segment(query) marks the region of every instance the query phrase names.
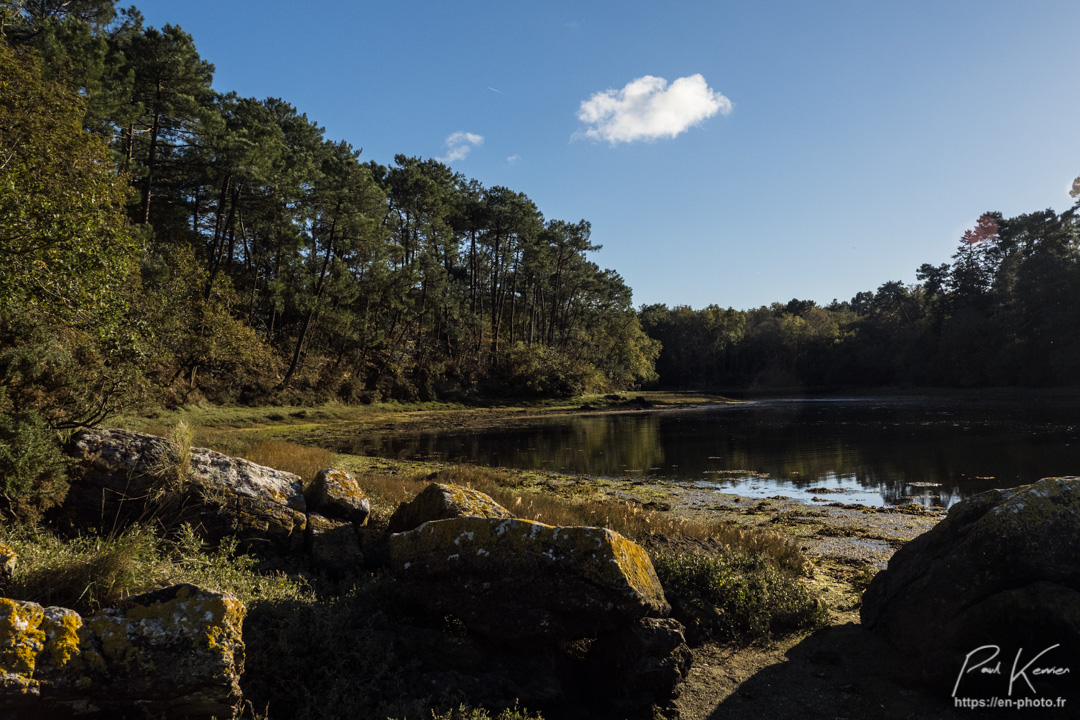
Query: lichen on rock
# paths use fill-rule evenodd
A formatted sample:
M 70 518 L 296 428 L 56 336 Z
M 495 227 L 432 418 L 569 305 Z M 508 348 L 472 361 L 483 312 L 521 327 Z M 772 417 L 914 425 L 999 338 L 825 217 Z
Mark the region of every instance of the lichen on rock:
M 388 528 L 391 533 L 405 532 L 416 528 L 429 521 L 463 517 L 494 518 L 513 518 L 512 514 L 488 495 L 475 490 L 457 485 L 438 483 L 431 483 L 411 501 L 400 505 L 390 519 Z
M 644 616 L 662 616 L 671 611 L 649 558 L 642 547 L 609 529 L 590 527 L 555 527 L 527 520 L 462 517 L 428 522 L 412 531 L 391 535 L 389 542 L 390 561 L 403 594 L 433 613 L 459 616 L 471 630 L 499 640 L 544 636 L 583 637 L 626 624 Z
M 308 510 L 312 512 L 316 511 L 325 517 L 349 521 L 361 526 L 367 521 L 371 507 L 370 500 L 357 482 L 346 470 L 339 468 L 328 468 L 319 471 L 307 491 Z
M 137 707 L 141 711 L 168 710 L 173 715 L 230 716 L 240 698 L 239 679 L 244 667 L 244 647 L 241 637 L 245 607 L 231 594 L 208 591 L 191 585 L 180 585 L 124 600 L 121 605 L 84 619 L 71 610 L 0 598 L 0 705 L 32 713 L 25 717 L 62 716 L 90 708 L 122 714 Z

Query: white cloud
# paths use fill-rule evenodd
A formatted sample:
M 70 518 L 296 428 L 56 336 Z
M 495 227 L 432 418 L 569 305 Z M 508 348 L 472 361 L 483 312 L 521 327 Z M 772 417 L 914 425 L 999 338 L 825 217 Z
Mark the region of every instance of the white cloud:
M 507 163 L 513 165 L 517 164 L 521 159 L 520 155 L 515 154 L 511 156 L 507 157 Z
M 645 76 L 633 80 L 620 90 L 611 89 L 596 93 L 581 103 L 577 118 L 589 127 L 574 135 L 607 141 L 612 144 L 642 140 L 653 140 L 664 137 L 673 138 L 719 112 L 727 116 L 732 110 L 732 102 L 720 93 L 709 88 L 701 73 L 677 79 L 669 85 L 664 78 Z
M 445 156 L 435 158 L 440 162 L 449 164 L 455 161 L 464 159 L 474 148 L 480 146 L 484 141 L 483 136 L 477 134 L 460 131 L 453 133 L 446 138 L 447 152 Z

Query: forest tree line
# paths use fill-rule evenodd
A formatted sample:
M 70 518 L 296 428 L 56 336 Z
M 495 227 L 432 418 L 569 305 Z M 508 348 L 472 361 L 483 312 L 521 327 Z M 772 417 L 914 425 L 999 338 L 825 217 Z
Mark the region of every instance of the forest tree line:
M 914 284 L 893 281 L 823 307 L 811 301 L 798 299 L 746 311 L 709 306 L 701 310 L 652 304 L 639 310 L 645 332 L 663 344 L 656 368 L 663 387 L 717 389 L 877 386 L 984 387 L 996 386 L 1068 386 L 1080 383 L 1080 218 L 1076 215 L 1080 203 L 1060 214 L 1050 209 L 1005 219 L 1001 213 L 986 213 L 962 236 L 951 263 L 919 266 Z

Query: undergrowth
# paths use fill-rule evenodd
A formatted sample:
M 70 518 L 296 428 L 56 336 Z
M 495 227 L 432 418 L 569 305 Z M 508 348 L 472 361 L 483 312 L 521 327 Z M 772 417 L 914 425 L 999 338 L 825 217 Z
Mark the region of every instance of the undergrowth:
M 235 540 L 225 540 L 214 550 L 208 549 L 188 526 L 182 526 L 174 539 L 164 540 L 149 526 L 136 525 L 110 536 L 87 535 L 69 539 L 59 537 L 41 528 L 25 527 L 0 527 L 0 542 L 11 547 L 19 557 L 15 572 L 4 588 L 4 595 L 45 605 L 56 605 L 87 613 L 113 606 L 126 597 L 184 582 L 192 583 L 210 589 L 230 592 L 249 605 L 270 600 L 300 600 L 314 598 L 306 580 L 276 572 L 264 574 L 256 571 L 256 558 L 237 553 Z

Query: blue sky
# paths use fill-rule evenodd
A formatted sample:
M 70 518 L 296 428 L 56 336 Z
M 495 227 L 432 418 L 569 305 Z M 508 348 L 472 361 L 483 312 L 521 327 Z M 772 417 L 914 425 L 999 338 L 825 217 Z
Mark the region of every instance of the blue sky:
M 1080 6 L 1075 0 L 694 2 L 355 2 L 251 0 L 136 1 L 148 25 L 178 24 L 193 35 L 201 56 L 216 65 L 215 88 L 247 96 L 284 98 L 326 129 L 328 139 L 344 139 L 385 165 L 397 154 L 449 158 L 452 168 L 489 186 L 502 185 L 529 195 L 549 219 L 590 220 L 599 264 L 617 270 L 634 290 L 634 303 L 748 308 L 796 297 L 824 303 L 894 280 L 912 283 L 919 264 L 948 262 L 963 232 L 983 211 L 998 210 L 1008 215 L 1073 204 L 1066 191 L 1080 171 L 1080 94 L 1076 77 Z M 607 120 L 630 119 L 611 130 L 579 120 L 585 102 Z M 652 85 L 639 104 L 627 104 L 621 90 Z M 455 133 L 465 157 L 446 144 Z

